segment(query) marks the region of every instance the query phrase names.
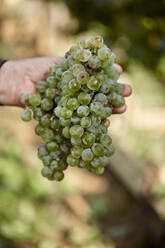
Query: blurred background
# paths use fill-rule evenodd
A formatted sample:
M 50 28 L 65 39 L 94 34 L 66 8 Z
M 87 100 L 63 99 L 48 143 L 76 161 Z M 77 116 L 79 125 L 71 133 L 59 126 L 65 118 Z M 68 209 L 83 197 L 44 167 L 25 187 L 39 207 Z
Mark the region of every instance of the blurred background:
M 49 182 L 40 175 L 41 163 L 37 157 L 37 146 L 42 142 L 34 133 L 34 122 L 26 124 L 20 120 L 20 108 L 0 107 L 0 248 L 118 248 L 165 247 L 164 231 L 165 205 L 165 70 L 165 1 L 125 0 L 51 0 L 0 0 L 0 57 L 6 59 L 17 59 L 48 55 L 58 55 L 63 56 L 72 44 L 82 37 L 89 37 L 96 34 L 102 35 L 107 43 L 117 55 L 118 61 L 124 68 L 124 72 L 120 79 L 121 83 L 129 83 L 133 88 L 133 94 L 127 101 L 128 108 L 126 113 L 120 116 L 114 115 L 111 119 L 111 125 L 109 131 L 116 147 L 117 153 L 110 161 L 110 167 L 103 176 L 95 176 L 84 170 L 76 169 L 67 169 L 64 182 L 58 183 Z M 146 225 L 152 217 L 148 216 L 149 210 L 154 214 L 153 230 Z M 141 209 L 147 199 L 147 208 Z M 144 201 L 139 201 L 139 196 L 144 197 Z

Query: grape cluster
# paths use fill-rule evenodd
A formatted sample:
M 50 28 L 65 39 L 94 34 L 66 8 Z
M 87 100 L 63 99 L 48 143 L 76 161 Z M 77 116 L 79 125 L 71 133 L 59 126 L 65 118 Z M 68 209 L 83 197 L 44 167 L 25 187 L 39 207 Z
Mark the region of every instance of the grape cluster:
M 21 97 L 21 102 L 27 106 L 21 116 L 24 121 L 29 121 L 33 118 L 38 121 L 35 131 L 37 135 L 41 136 L 46 144 L 38 148 L 38 157 L 43 161 L 42 175 L 50 180 L 61 181 L 64 177 L 64 171 L 69 166 L 82 168 L 86 168 L 91 172 L 98 174 L 104 173 L 104 168 L 108 163 L 109 157 L 113 155 L 114 151 L 111 138 L 107 133 L 107 128 L 105 125 L 106 120 L 112 113 L 112 107 L 120 107 L 124 105 L 124 99 L 121 95 L 123 88 L 122 84 L 117 83 L 119 75 L 114 66 L 116 55 L 104 44 L 101 36 L 96 36 L 89 39 L 80 39 L 76 45 L 72 46 L 66 54 L 65 58 L 61 65 L 52 65 L 50 68 L 50 73 L 45 81 L 39 81 L 36 86 L 38 94 L 33 95 L 23 94 Z

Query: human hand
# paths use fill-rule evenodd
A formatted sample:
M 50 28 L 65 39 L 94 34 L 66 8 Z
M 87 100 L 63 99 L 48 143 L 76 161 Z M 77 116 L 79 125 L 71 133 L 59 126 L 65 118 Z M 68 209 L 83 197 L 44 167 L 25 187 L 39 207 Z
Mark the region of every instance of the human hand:
M 62 57 L 49 56 L 51 57 L 44 57 L 28 59 L 21 60 L 15 61 L 9 61 L 5 63 L 2 67 L 0 71 L 0 102 L 4 105 L 22 106 L 20 101 L 20 97 L 23 93 L 27 93 L 31 95 L 36 93 L 35 85 L 37 81 L 44 80 L 49 72 L 49 67 L 53 64 L 58 64 L 60 65 L 64 58 Z M 125 97 L 131 95 L 132 90 L 130 86 L 124 83 L 123 93 L 121 94 Z M 118 108 L 113 108 L 113 114 L 120 114 L 126 111 L 126 105 L 122 106 L 124 107 Z M 117 64 L 115 64 L 117 71 L 121 74 L 123 69 Z

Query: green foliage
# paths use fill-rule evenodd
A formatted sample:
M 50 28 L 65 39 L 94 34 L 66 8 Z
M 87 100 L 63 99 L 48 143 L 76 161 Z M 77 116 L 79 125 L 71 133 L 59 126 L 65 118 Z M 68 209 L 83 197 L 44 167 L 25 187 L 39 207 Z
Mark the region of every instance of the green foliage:
M 165 17 L 164 13 L 165 7 L 165 2 L 161 0 L 152 0 L 148 2 L 141 0 L 78 0 L 62 0 L 69 8 L 71 12 L 79 21 L 79 26 L 77 32 L 87 31 L 101 25 L 101 29 L 105 36 L 108 42 L 112 43 L 118 47 L 123 48 L 121 62 L 126 65 L 130 60 L 132 58 L 153 69 L 159 64 L 165 50 Z

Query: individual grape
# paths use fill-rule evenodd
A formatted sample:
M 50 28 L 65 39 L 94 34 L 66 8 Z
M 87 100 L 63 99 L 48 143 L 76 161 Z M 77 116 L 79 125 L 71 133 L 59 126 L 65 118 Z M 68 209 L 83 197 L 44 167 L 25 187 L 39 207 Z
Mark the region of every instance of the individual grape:
M 67 161 L 68 165 L 72 166 L 72 167 L 80 165 L 79 164 L 79 159 L 74 158 L 70 153 L 67 157 Z
M 108 107 L 103 107 L 101 112 L 100 113 L 100 117 L 103 119 L 105 119 L 109 117 L 112 113 L 112 108 Z
M 33 109 L 33 118 L 38 121 L 39 121 L 44 114 L 43 109 L 42 111 L 41 107 L 36 107 L 34 108 Z
M 88 105 L 89 104 L 91 100 L 91 96 L 87 93 L 85 92 L 81 92 L 78 96 L 78 100 L 80 104 L 84 105 Z
M 78 50 L 76 56 L 77 54 L 77 59 L 81 62 L 87 62 L 91 56 L 92 55 L 90 51 L 88 49 L 84 49 L 82 50 Z
M 49 154 L 52 159 L 52 160 L 56 160 L 60 158 L 58 157 L 60 157 L 62 153 L 61 150 L 56 150 L 58 151 L 50 152 Z
M 54 173 L 53 178 L 55 181 L 59 181 L 63 180 L 64 176 L 64 173 L 62 171 L 58 171 Z
M 104 69 L 106 74 L 113 80 L 116 80 L 114 81 L 118 80 L 118 79 L 120 75 L 118 71 L 116 69 L 114 65 L 110 66 L 112 67 L 109 66 Z
M 51 127 L 54 131 L 55 130 L 60 128 L 60 123 L 58 118 L 53 118 L 51 121 Z
M 81 84 L 77 81 L 74 79 L 72 79 L 69 83 L 68 87 L 71 92 L 75 92 L 79 90 L 81 88 Z
M 79 49 L 76 45 L 74 45 L 70 48 L 69 53 L 69 54 L 73 56 L 76 55 L 76 54 Z
M 84 129 L 79 125 L 73 125 L 70 129 L 70 135 L 75 138 L 79 138 L 82 137 L 83 133 L 84 133 Z
M 63 96 L 58 100 L 60 101 L 58 101 L 60 106 L 65 107 L 67 107 L 67 103 L 69 99 L 69 97 L 67 96 Z
M 93 154 L 90 148 L 86 148 L 88 149 L 84 149 L 81 156 L 82 156 L 82 160 L 89 162 L 93 159 Z
M 92 125 L 98 128 L 99 128 L 102 120 L 100 116 L 93 116 L 92 114 Z
M 91 46 L 95 48 L 99 48 L 103 46 L 103 38 L 99 35 L 92 37 L 89 41 Z
M 60 67 L 56 69 L 56 71 L 55 75 L 58 80 L 60 80 L 62 76 L 63 72 L 63 69 Z
M 55 160 L 53 160 L 50 165 L 51 172 L 52 170 L 53 172 L 59 170 L 60 170 L 60 168 L 59 161 Z
M 107 96 L 106 95 L 102 93 L 99 93 L 95 95 L 94 100 L 97 102 L 99 102 L 103 104 L 107 104 L 108 100 L 107 101 Z
M 70 138 L 70 136 L 69 127 L 64 127 L 62 131 L 63 136 L 68 139 Z
M 102 110 L 103 106 L 100 102 L 94 102 L 90 104 L 90 111 L 95 114 L 98 115 L 99 115 L 101 110 Z
M 65 143 L 61 144 L 60 143 L 60 148 L 63 153 L 65 154 L 69 152 L 69 146 Z
M 40 125 L 38 123 L 35 128 L 35 132 L 38 136 L 42 136 L 43 134 L 45 129 L 43 129 L 45 128 Z
M 74 76 L 77 77 L 78 74 L 82 72 L 85 72 L 85 67 L 81 64 L 74 64 L 71 69 Z
M 93 69 L 97 69 L 101 67 L 101 62 L 99 58 L 97 57 L 99 56 L 91 56 L 88 61 L 88 63 L 89 67 Z
M 88 48 L 88 40 L 84 39 L 80 39 L 79 41 L 78 39 L 78 45 L 80 49 L 84 49 Z
M 45 142 L 49 142 L 53 140 L 54 138 L 54 133 L 51 129 L 47 128 L 45 128 L 44 132 L 41 136 Z
M 111 52 L 109 48 L 105 46 L 101 47 L 98 51 L 98 56 L 100 60 L 104 61 L 110 58 Z
M 79 104 L 78 100 L 75 98 L 71 98 L 67 101 L 66 106 L 67 108 L 72 110 L 76 110 L 78 108 Z
M 81 118 L 75 115 L 76 116 L 72 116 L 71 118 L 71 122 L 76 125 L 76 124 L 80 124 L 80 120 Z
M 75 158 L 80 158 L 83 150 L 83 148 L 79 146 L 73 146 L 71 150 L 71 155 Z
M 41 171 L 42 176 L 45 177 L 49 179 L 52 175 L 52 171 L 49 167 L 45 166 L 44 166 Z
M 48 76 L 46 80 L 47 86 L 49 88 L 56 88 L 57 84 L 57 81 L 55 76 Z
M 112 144 L 104 148 L 104 155 L 108 157 L 112 156 L 115 152 L 115 149 L 113 145 L 112 147 Z
M 97 168 L 92 168 L 91 171 L 92 172 L 96 174 L 100 175 L 104 173 L 104 168 L 103 167 L 99 167 Z
M 65 158 L 64 158 L 62 159 L 61 159 L 58 161 L 60 166 L 60 170 L 63 171 L 67 169 L 68 165 Z
M 29 121 L 31 121 L 32 120 L 33 114 L 32 110 L 30 108 L 26 108 L 22 113 L 21 116 L 22 120 L 26 122 Z
M 96 157 L 89 163 L 93 166 L 91 167 L 98 168 L 100 167 L 100 158 L 96 158 Z
M 114 92 L 111 94 L 110 95 L 110 96 L 108 100 L 110 101 L 108 102 L 114 106 L 112 107 L 114 107 L 118 108 L 123 106 L 125 104 L 125 100 L 124 97 Z
M 55 151 L 59 148 L 59 145 L 56 143 L 58 142 L 52 141 L 48 143 L 47 142 L 46 148 L 47 146 L 47 150 L 50 152 Z
M 109 80 L 107 81 L 101 86 L 100 91 L 104 94 L 105 94 L 109 93 L 112 86 L 112 82 Z
M 89 128 L 91 126 L 91 122 L 92 122 L 90 117 L 83 117 L 82 119 L 81 117 L 80 125 L 84 128 Z
M 68 71 L 63 72 L 62 77 L 63 82 L 65 83 L 69 83 L 69 80 L 70 82 L 73 78 L 73 76 L 72 72 L 68 70 Z
M 46 155 L 41 158 L 44 165 L 45 166 L 50 166 L 50 164 L 52 160 L 51 156 L 50 155 Z
M 65 119 L 64 117 L 60 117 L 59 120 L 61 126 L 64 127 L 69 126 L 71 121 L 70 119 Z
M 82 168 L 87 168 L 89 166 L 89 162 L 82 160 L 80 160 L 79 167 Z
M 54 105 L 53 101 L 47 98 L 43 98 L 45 99 L 42 99 L 41 106 L 42 110 L 46 111 L 50 111 L 54 106 Z
M 100 166 L 103 167 L 107 166 L 109 162 L 109 157 L 105 156 L 101 156 L 100 159 Z
M 112 141 L 112 140 L 109 135 L 105 134 L 102 134 L 100 138 L 100 141 L 103 146 L 107 147 L 111 145 Z
M 82 143 L 82 142 L 81 138 L 77 138 L 71 137 L 71 144 L 75 146 L 81 145 Z
M 92 146 L 92 148 L 91 148 L 93 153 L 94 153 L 95 156 L 99 156 L 103 155 L 104 151 L 104 148 L 102 144 L 98 143 L 94 143 Z
M 27 93 L 23 93 L 21 96 L 20 100 L 23 105 L 29 105 L 29 94 Z
M 44 127 L 49 127 L 51 124 L 51 115 L 50 114 L 46 114 L 42 116 L 40 120 L 40 124 Z
M 99 89 L 101 85 L 100 81 L 95 77 L 93 76 L 92 75 L 87 84 L 87 87 L 91 90 L 95 91 Z
M 36 85 L 36 88 L 39 93 L 44 93 L 47 87 L 47 83 L 44 81 L 38 81 Z
M 80 72 L 77 76 L 77 78 L 76 78 L 78 82 L 82 85 L 86 84 L 88 82 L 89 78 L 89 74 L 88 73 L 84 71 L 85 72 Z
M 56 95 L 56 89 L 52 88 L 47 88 L 45 92 L 45 96 L 49 99 L 54 99 Z
M 94 134 L 89 132 L 85 132 L 82 138 L 82 141 L 85 146 L 91 147 L 95 141 L 95 135 Z
M 80 105 L 77 110 L 77 115 L 80 117 L 84 117 L 89 115 L 89 107 L 87 106 Z
M 30 96 L 29 97 L 29 102 L 31 106 L 36 107 L 40 105 L 41 103 L 41 95 L 39 94 L 35 94 Z
M 124 88 L 123 84 L 119 83 L 114 83 L 114 91 L 118 94 L 122 94 Z
M 58 117 L 62 117 L 61 112 L 62 114 L 62 107 L 58 106 L 54 109 L 54 115 Z
M 40 159 L 45 156 L 48 155 L 48 151 L 46 145 L 43 145 L 39 147 L 38 150 L 38 156 Z
M 59 133 L 56 133 L 54 136 L 54 140 L 57 141 L 58 144 L 62 142 L 63 138 L 62 137 Z
M 49 71 L 51 76 L 55 76 L 55 75 L 57 68 L 59 68 L 61 66 L 54 64 L 51 66 L 50 65 Z
M 72 116 L 73 112 L 70 110 L 66 108 L 65 108 L 62 115 L 65 119 L 70 119 Z

